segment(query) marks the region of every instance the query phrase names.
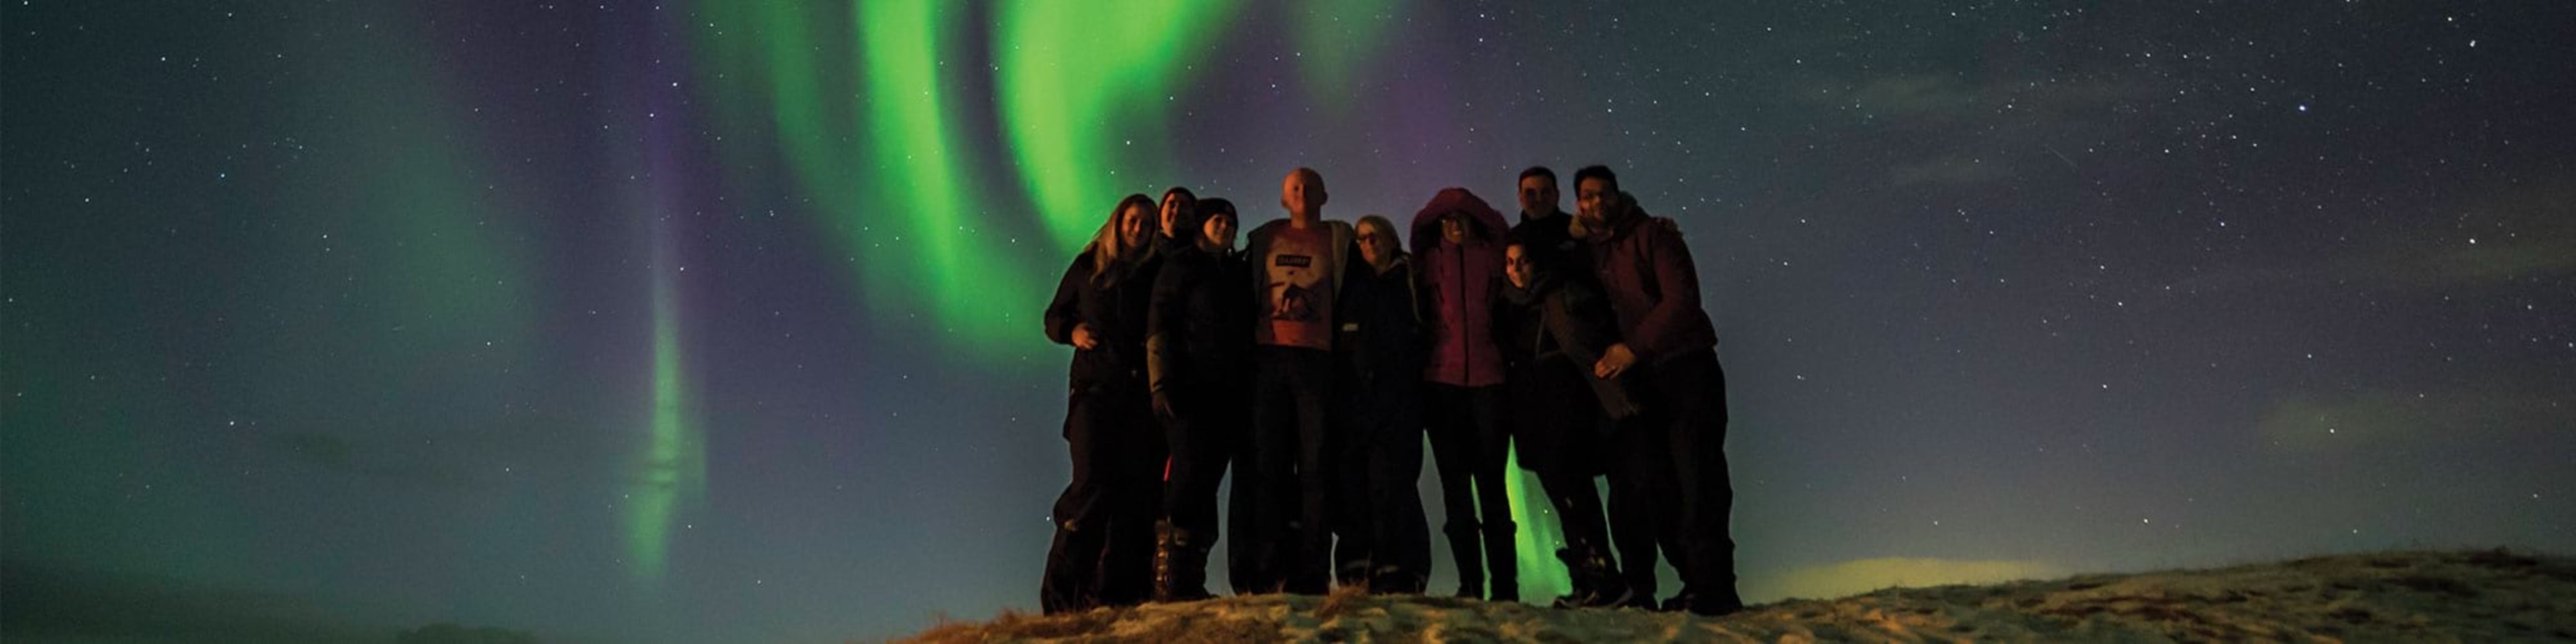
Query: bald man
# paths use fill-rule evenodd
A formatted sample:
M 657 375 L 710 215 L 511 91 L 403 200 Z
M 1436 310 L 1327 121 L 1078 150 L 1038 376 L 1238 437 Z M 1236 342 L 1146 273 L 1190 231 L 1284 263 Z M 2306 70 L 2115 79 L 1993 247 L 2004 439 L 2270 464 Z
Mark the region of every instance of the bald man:
M 1330 583 L 1329 479 L 1326 412 L 1330 398 L 1336 297 L 1346 268 L 1363 264 L 1353 243 L 1354 231 L 1348 223 L 1322 219 L 1328 192 L 1319 172 L 1298 167 L 1283 178 L 1280 202 L 1288 216 L 1265 223 L 1248 234 L 1246 251 L 1256 314 L 1252 331 L 1255 340 L 1252 440 L 1247 442 L 1250 468 L 1238 466 L 1237 485 L 1254 484 L 1260 492 L 1253 535 L 1238 534 L 1229 565 L 1238 592 L 1288 592 L 1323 595 Z

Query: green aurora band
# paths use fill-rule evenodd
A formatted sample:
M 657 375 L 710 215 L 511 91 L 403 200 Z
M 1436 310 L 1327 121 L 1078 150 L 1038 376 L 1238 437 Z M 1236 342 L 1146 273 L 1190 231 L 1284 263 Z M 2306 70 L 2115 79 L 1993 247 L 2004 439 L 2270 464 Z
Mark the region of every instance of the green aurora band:
M 1020 177 L 1059 248 L 1079 249 L 1105 217 L 1107 208 L 1136 185 L 1151 193 L 1158 187 L 1150 178 L 1176 175 L 1166 131 L 1172 95 L 1179 93 L 1190 62 L 1210 53 L 1211 35 L 1231 17 L 1231 3 L 1178 0 L 1085 4 L 1031 0 L 1002 5 L 991 52 L 999 68 L 995 77 L 1011 152 L 1024 172 Z M 1101 37 L 1105 24 L 1123 26 L 1117 37 Z
M 664 261 L 668 253 L 656 252 L 651 310 L 653 318 L 651 402 L 649 433 L 635 485 L 625 499 L 627 518 L 627 549 L 629 569 L 646 582 L 658 582 L 666 573 L 671 539 L 680 504 L 703 493 L 704 453 L 696 434 L 686 389 L 684 356 L 680 348 L 677 295 Z
M 1086 3 L 1018 0 L 993 5 L 990 25 L 968 25 L 963 7 L 925 0 L 887 0 L 846 4 L 706 3 L 696 45 L 704 81 L 716 89 L 712 112 L 729 130 L 772 134 L 727 141 L 726 164 L 752 183 L 770 153 L 783 158 L 787 180 L 813 201 L 818 226 L 841 245 L 869 310 L 920 314 L 877 318 L 931 333 L 938 345 L 989 366 L 1023 365 L 1031 352 L 1049 351 L 1032 318 L 1063 261 L 1087 242 L 1120 195 L 1155 191 L 1181 170 L 1168 132 L 1173 102 L 1241 8 L 1238 3 L 1173 0 Z M 1379 0 L 1341 0 L 1297 17 L 1300 64 L 1314 100 L 1338 113 L 1366 58 L 1400 15 L 1400 4 Z M 1564 591 L 1570 584 L 1550 553 L 1559 536 L 1531 475 L 1514 476 L 1512 512 L 1519 529 L 1521 583 L 1531 597 Z M 992 69 L 970 67 L 973 28 L 984 28 Z M 1044 243 L 1033 246 L 1016 234 L 1001 231 L 1035 231 Z M 988 100 L 995 124 L 976 118 Z M 983 149 L 1003 150 L 1008 159 L 980 157 Z

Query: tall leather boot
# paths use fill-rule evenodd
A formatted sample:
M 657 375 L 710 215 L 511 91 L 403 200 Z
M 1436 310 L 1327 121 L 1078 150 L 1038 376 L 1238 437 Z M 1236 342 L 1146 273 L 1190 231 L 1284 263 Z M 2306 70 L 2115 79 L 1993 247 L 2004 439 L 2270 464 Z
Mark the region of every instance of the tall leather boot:
M 1477 523 L 1472 520 L 1452 520 L 1442 528 L 1452 549 L 1457 564 L 1460 586 L 1456 596 L 1463 598 L 1484 599 L 1485 580 L 1483 574 L 1482 555 L 1483 537 Z
M 1490 520 L 1483 524 L 1484 552 L 1491 578 L 1491 589 L 1486 599 L 1494 601 L 1519 601 L 1516 568 L 1516 525 L 1508 520 Z

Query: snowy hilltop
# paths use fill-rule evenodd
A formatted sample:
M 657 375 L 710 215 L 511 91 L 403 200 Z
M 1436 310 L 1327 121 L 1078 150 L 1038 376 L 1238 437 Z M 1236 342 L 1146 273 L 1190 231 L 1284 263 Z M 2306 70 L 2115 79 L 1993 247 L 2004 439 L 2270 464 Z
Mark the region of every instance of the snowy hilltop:
M 1374 596 L 1348 591 L 1325 597 L 1277 595 L 1227 598 L 1043 617 L 1007 612 L 988 623 L 945 623 L 903 641 L 929 643 L 1031 641 L 1134 642 L 1365 642 L 1824 641 L 2165 640 L 2464 641 L 2576 639 L 2576 560 L 2500 551 L 2412 552 L 2343 555 L 2207 570 L 2080 576 L 2057 580 L 1885 590 L 1833 600 L 1788 600 L 1718 619 L 1633 610 L 1561 609 L 1430 596 Z

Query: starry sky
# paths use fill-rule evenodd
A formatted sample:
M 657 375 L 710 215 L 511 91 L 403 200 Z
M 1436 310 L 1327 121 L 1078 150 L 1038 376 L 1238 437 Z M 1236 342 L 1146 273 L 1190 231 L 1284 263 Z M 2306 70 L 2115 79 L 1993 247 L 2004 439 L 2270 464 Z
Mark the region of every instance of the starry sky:
M 1835 595 L 1876 586 L 2235 563 L 2349 550 L 2498 546 L 2576 553 L 2576 119 L 2567 119 L 2576 7 L 2561 2 L 2043 3 L 1048 2 L 646 3 L 88 2 L 14 0 L 0 15 L 0 562 L 11 638 L 225 633 L 270 641 L 365 639 L 439 622 L 527 631 L 555 641 L 832 641 L 901 635 L 950 617 L 1034 609 L 1050 502 L 1070 471 L 1059 433 L 1068 349 L 1044 342 L 1038 316 L 1060 270 L 1121 195 L 1179 185 L 1236 201 L 1249 224 L 1280 216 L 1272 191 L 1289 167 L 1319 168 L 1333 191 L 1327 217 L 1408 216 L 1441 187 L 1466 186 L 1506 209 L 1520 167 L 1610 164 L 1649 211 L 1678 221 L 1694 251 L 1729 374 L 1738 554 L 1748 600 Z M 1545 598 L 1563 580 L 1536 568 L 1525 594 Z M 1444 545 L 1432 588 L 1451 586 Z

